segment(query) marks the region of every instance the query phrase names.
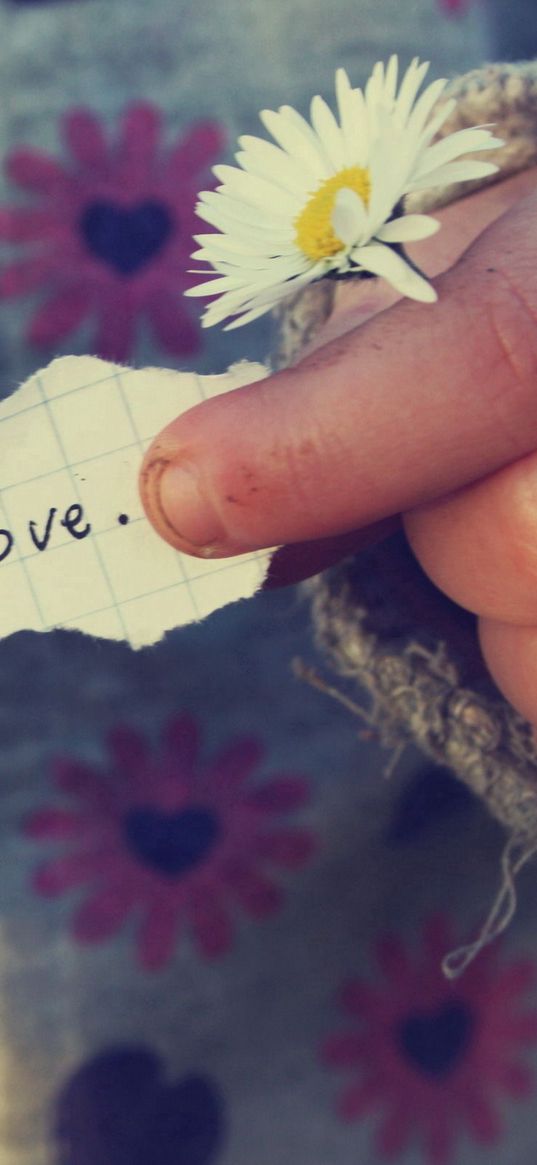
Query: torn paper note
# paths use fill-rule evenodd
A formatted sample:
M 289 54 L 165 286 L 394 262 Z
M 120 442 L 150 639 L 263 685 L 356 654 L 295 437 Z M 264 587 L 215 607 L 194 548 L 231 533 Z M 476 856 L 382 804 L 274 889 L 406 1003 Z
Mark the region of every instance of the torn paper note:
M 89 357 L 68 357 L 56 360 L 34 376 L 0 406 L 0 636 L 24 629 L 44 631 L 59 627 L 77 629 L 93 636 L 127 641 L 135 648 L 155 643 L 168 630 L 201 618 L 229 602 L 252 595 L 262 584 L 269 562 L 270 552 L 255 552 L 236 558 L 207 561 L 182 555 L 161 540 L 145 517 L 138 492 L 138 477 L 142 456 L 156 434 L 175 417 L 202 400 L 267 376 L 264 366 L 244 362 L 223 375 L 206 376 L 155 369 L 132 370 Z

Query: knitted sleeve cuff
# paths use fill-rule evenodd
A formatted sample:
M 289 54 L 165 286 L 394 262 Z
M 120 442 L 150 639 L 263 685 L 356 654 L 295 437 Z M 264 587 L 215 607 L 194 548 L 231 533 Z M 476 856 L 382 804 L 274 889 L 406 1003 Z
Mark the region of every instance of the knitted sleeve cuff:
M 537 746 L 530 726 L 508 705 L 489 678 L 479 652 L 475 619 L 445 598 L 428 581 L 411 554 L 403 535 L 398 535 L 314 579 L 308 584 L 318 639 L 338 673 L 357 682 L 364 696 L 364 714 L 386 743 L 398 749 L 411 742 L 439 764 L 446 765 L 479 796 L 507 832 L 499 893 L 475 943 L 446 959 L 445 972 L 455 976 L 484 944 L 505 928 L 515 909 L 514 877 L 520 868 L 537 850 Z M 431 211 L 484 186 L 498 182 L 537 163 L 537 62 L 496 64 L 477 69 L 453 81 L 443 99 L 455 97 L 457 104 L 442 128 L 442 136 L 469 126 L 494 124 L 494 133 L 506 143 L 490 157 L 502 168 L 490 178 L 408 197 L 407 210 Z M 280 363 L 291 363 L 331 310 L 331 283 L 322 281 L 285 308 L 281 330 Z
M 413 212 L 435 209 L 453 202 L 477 189 L 494 184 L 537 163 L 537 61 L 515 63 L 491 64 L 474 70 L 452 81 L 438 105 L 439 110 L 444 101 L 454 97 L 456 105 L 439 132 L 438 139 L 462 129 L 479 125 L 493 125 L 494 134 L 504 140 L 504 146 L 488 155 L 489 160 L 497 163 L 500 168 L 497 173 L 486 179 L 455 184 L 438 190 L 429 190 L 409 196 L 406 203 L 406 209 Z

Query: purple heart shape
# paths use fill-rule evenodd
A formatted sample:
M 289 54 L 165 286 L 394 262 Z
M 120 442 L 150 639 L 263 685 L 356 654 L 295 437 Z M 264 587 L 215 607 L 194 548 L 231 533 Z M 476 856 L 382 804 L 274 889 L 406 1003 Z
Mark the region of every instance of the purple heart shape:
M 53 1135 L 57 1148 L 57 1165 L 202 1165 L 214 1165 L 225 1136 L 225 1107 L 218 1088 L 211 1078 L 197 1075 L 188 1075 L 172 1083 L 167 1082 L 159 1056 L 148 1047 L 132 1045 L 104 1049 L 80 1067 L 65 1084 L 57 1101 Z
M 399 1046 L 409 1060 L 422 1071 L 432 1076 L 441 1077 L 447 1075 L 462 1058 L 471 1040 L 474 1028 L 474 1017 L 468 1006 L 460 1001 L 453 1000 L 447 1002 L 437 1010 L 429 1012 L 417 1012 L 409 1015 L 398 1027 L 397 1036 Z
M 157 256 L 165 245 L 176 225 L 168 208 L 158 201 L 147 201 L 127 208 L 104 200 L 88 204 L 80 217 L 79 228 L 87 247 L 92 254 L 113 268 L 121 275 L 128 276 L 133 274 Z
M 129 849 L 140 860 L 151 866 L 161 874 L 169 878 L 175 878 L 187 872 L 202 862 L 215 844 L 221 832 L 219 819 L 211 810 L 196 806 L 190 806 L 182 811 L 172 814 L 164 813 L 151 807 L 141 807 L 130 810 L 125 816 L 123 823 L 124 832 Z

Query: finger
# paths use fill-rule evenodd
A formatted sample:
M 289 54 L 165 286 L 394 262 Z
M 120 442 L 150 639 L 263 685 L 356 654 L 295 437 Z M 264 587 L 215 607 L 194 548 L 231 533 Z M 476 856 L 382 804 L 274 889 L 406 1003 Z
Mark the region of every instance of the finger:
M 520 714 L 532 723 L 537 725 L 537 626 L 522 627 L 487 619 L 482 619 L 479 626 L 481 647 L 487 665 L 499 689 Z
M 358 528 L 456 489 L 529 452 L 537 443 L 537 272 L 533 260 L 537 199 L 535 192 L 487 230 L 456 266 L 438 279 L 439 301 L 433 308 L 405 300 L 291 369 L 196 407 L 168 426 L 147 452 L 142 475 L 142 494 L 147 513 L 160 533 L 177 548 L 199 555 L 227 556 L 266 546 L 328 536 Z
M 404 523 L 412 549 L 431 580 L 453 600 L 473 612 L 496 620 L 523 625 L 537 624 L 537 452 L 522 459 L 475 484 L 438 501 L 423 506 L 404 516 Z
M 429 240 L 412 244 L 406 249 L 411 257 L 420 267 L 427 263 L 429 275 L 439 274 L 453 265 L 469 245 L 486 227 L 507 210 L 535 184 L 535 174 L 525 171 L 508 180 L 494 185 L 434 214 L 442 223 L 442 230 L 435 238 L 433 248 Z M 296 543 L 280 548 L 272 558 L 263 589 L 274 589 L 302 581 L 326 569 L 346 556 L 356 553 L 398 529 L 401 520 L 398 516 L 354 532 L 311 542 Z M 304 357 L 395 304 L 402 296 L 382 280 L 361 281 L 348 280 L 336 283 L 334 303 L 330 318 L 316 334 L 304 352 Z M 434 520 L 424 517 L 423 527 L 430 527 Z M 424 529 L 425 541 L 429 545 L 428 531 Z M 447 555 L 449 566 L 453 557 Z

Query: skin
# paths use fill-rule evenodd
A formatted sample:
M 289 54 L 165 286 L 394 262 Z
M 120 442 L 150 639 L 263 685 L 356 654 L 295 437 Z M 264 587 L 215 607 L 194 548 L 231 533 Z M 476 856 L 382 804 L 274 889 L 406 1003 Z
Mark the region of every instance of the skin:
M 498 685 L 515 707 L 537 725 L 537 263 L 537 170 L 530 170 L 437 212 L 443 228 L 435 237 L 408 250 L 435 284 L 440 300 L 432 306 L 401 300 L 378 280 L 340 284 L 334 313 L 315 345 L 294 368 L 195 407 L 167 427 L 146 453 L 140 488 L 148 516 L 161 536 L 183 552 L 203 556 L 229 556 L 257 548 L 286 544 L 276 559 L 272 581 L 280 584 L 307 575 L 404 523 L 413 551 L 435 584 L 457 602 L 478 615 L 483 653 Z

